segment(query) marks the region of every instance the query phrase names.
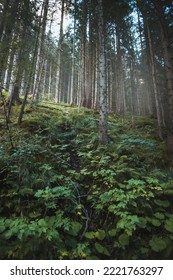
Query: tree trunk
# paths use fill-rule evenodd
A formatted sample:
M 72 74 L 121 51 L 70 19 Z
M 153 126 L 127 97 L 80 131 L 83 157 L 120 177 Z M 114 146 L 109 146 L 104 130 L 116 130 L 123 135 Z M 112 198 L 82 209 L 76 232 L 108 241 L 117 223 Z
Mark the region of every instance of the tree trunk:
M 168 115 L 167 126 L 170 134 L 173 135 L 173 68 L 171 56 L 170 49 L 169 50 L 170 44 L 167 29 L 168 27 L 165 20 L 164 16 L 163 7 L 163 3 L 162 2 L 157 0 L 158 1 L 153 1 L 154 4 L 156 8 L 158 16 L 158 20 L 161 38 L 161 44 L 162 42 L 164 60 L 165 68 L 165 72 L 167 81 L 168 101 Z
M 3 13 L 2 17 L 0 21 L 0 43 L 2 39 L 2 38 L 6 23 L 7 23 L 7 15 L 9 8 L 9 0 L 5 0 L 7 1 L 4 1 L 3 9 Z
M 76 97 L 75 94 L 75 56 L 76 50 L 75 52 L 76 38 L 76 33 L 75 35 L 76 31 L 76 0 L 74 0 L 74 10 L 75 8 L 74 17 L 74 23 L 73 27 L 74 31 L 73 38 L 73 45 L 72 58 L 71 75 L 70 83 L 69 94 L 69 101 L 70 105 L 73 105 L 75 102 Z
M 16 0 L 11 6 L 11 8 L 6 7 L 6 10 L 4 10 L 4 14 L 9 12 L 9 15 L 7 14 L 7 18 L 5 14 L 4 16 L 6 17 L 4 18 L 5 22 L 3 26 L 2 25 L 3 30 L 0 32 L 4 32 L 3 33 L 0 39 L 0 44 L 1 42 L 0 49 L 1 47 L 0 56 L 0 81 L 2 85 L 3 83 L 3 74 L 5 71 L 10 49 L 10 43 L 12 39 L 12 36 L 13 32 L 17 17 L 17 12 L 20 0 Z
M 153 84 L 154 93 L 156 108 L 157 117 L 158 125 L 159 135 L 161 139 L 162 137 L 162 118 L 160 104 L 158 87 L 157 82 L 157 76 L 155 63 L 154 59 L 153 46 L 151 34 L 151 32 L 149 28 L 148 23 L 146 28 L 147 28 L 149 44 L 150 57 L 151 63 L 152 76 Z
M 43 67 L 44 61 L 44 49 L 45 33 L 47 20 L 48 8 L 49 4 L 49 0 L 45 0 L 43 3 L 42 9 L 43 11 L 43 17 L 41 29 L 40 42 L 38 50 L 37 58 L 36 69 L 36 76 L 34 89 L 33 98 L 37 100 L 39 99 L 39 90 L 42 74 Z
M 102 0 L 98 0 L 98 21 L 99 41 L 99 102 L 100 110 L 99 129 L 100 133 L 99 137 L 99 141 L 101 145 L 103 145 L 107 144 L 108 140 L 107 131 L 107 90 L 106 75 L 106 71 L 105 52 L 105 40 L 104 42 L 105 37 L 104 26 L 103 9 L 103 5 Z
M 119 26 L 117 23 L 116 34 L 116 49 L 117 53 L 116 68 L 116 105 L 116 112 L 120 113 L 124 113 L 125 109 L 124 87 L 123 82 L 124 84 L 123 73 L 123 67 L 122 55 L 120 37 L 120 31 Z
M 86 44 L 87 30 L 87 2 L 88 1 L 84 0 L 82 5 L 82 15 L 81 32 L 81 93 L 80 106 L 84 106 L 85 108 L 86 104 L 87 93 L 86 90 L 86 72 L 87 58 L 86 60 L 87 52 Z
M 61 101 L 61 94 L 60 89 L 61 81 L 60 76 L 61 78 L 61 55 L 62 51 L 61 50 L 63 39 L 63 33 L 64 17 L 64 13 L 65 9 L 64 4 L 65 3 L 64 0 L 61 0 L 61 13 L 60 28 L 59 39 L 58 43 L 57 58 L 57 66 L 56 79 L 56 83 L 55 98 L 55 102 L 58 103 Z

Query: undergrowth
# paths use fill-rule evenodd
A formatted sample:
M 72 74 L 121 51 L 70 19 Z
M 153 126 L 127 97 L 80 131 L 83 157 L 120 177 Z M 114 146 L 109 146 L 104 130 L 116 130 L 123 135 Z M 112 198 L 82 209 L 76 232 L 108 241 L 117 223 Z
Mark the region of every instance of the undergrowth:
M 98 146 L 98 115 L 95 111 L 43 103 L 33 109 L 27 108 L 25 114 L 23 123 L 20 127 L 16 125 L 15 112 L 10 124 L 10 131 L 6 130 L 2 113 L 0 120 L 1 131 L 0 136 L 1 141 L 0 150 L 0 259 L 173 259 L 173 211 L 172 207 L 173 195 L 173 173 L 169 165 L 163 141 L 159 141 L 155 120 L 142 117 L 135 117 L 133 123 L 130 117 L 121 117 L 114 115 L 109 116 L 109 142 L 107 146 Z M 9 133 L 13 143 L 12 148 L 9 138 Z

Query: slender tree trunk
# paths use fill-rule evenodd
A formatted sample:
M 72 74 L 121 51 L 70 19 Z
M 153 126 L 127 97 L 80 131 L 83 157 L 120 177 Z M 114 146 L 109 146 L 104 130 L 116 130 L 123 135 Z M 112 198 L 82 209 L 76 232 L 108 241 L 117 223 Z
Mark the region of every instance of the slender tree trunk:
M 142 28 L 140 24 L 139 17 L 139 12 L 138 15 L 138 21 L 140 33 L 140 38 L 142 54 L 142 64 L 144 72 L 144 84 L 140 84 L 140 89 L 142 89 L 146 93 L 142 96 L 141 100 L 142 104 L 141 103 L 142 112 L 143 114 L 156 115 L 156 107 L 154 94 L 153 90 L 153 86 L 152 73 L 150 59 L 149 43 L 147 27 L 147 7 L 142 0 L 137 0 L 138 7 L 141 12 L 143 20 L 143 24 L 144 40 L 146 46 L 144 49 L 143 47 L 142 32 Z
M 94 66 L 93 62 L 94 62 L 95 44 L 95 35 L 94 37 L 95 31 L 95 27 L 96 25 L 95 20 L 95 16 L 93 16 L 92 4 L 92 0 L 89 0 L 89 12 L 88 10 L 89 16 L 88 15 L 89 21 L 89 31 L 88 50 L 88 55 L 87 64 L 86 83 L 86 105 L 88 108 L 92 108 L 93 102 L 93 78 Z
M 1 29 L 2 35 L 0 41 L 1 45 L 0 46 L 0 81 L 2 85 L 5 71 L 6 70 L 6 66 L 8 59 L 10 48 L 10 44 L 13 36 L 12 36 L 16 20 L 17 16 L 17 12 L 20 0 L 17 0 L 13 2 L 11 8 L 6 7 L 5 11 L 4 12 L 4 22 L 2 27 L 1 25 L 2 31 Z M 7 19 L 6 14 L 7 13 L 8 13 L 9 11 L 10 15 L 9 14 Z M 6 5 L 5 3 L 4 8 Z M 8 5 L 8 0 L 7 3 Z
M 6 24 L 8 19 L 7 18 L 7 14 L 9 10 L 9 2 L 11 1 L 7 0 L 5 1 L 4 2 L 3 9 L 3 13 L 2 17 L 0 21 L 0 42 L 1 42 L 3 35 Z
M 47 19 L 48 12 L 49 0 L 44 0 L 42 8 L 43 12 L 43 17 L 41 29 L 40 42 L 38 50 L 37 58 L 36 71 L 35 87 L 34 88 L 33 98 L 37 100 L 39 99 L 39 90 L 42 74 L 43 67 L 44 63 L 44 50 L 45 34 Z
M 18 120 L 18 121 L 19 126 L 22 122 L 24 111 L 27 100 L 27 99 L 29 92 L 31 84 L 33 74 L 33 70 L 35 62 L 37 52 L 38 42 L 38 37 L 35 44 L 34 53 L 32 59 L 31 67 L 29 75 L 27 84 L 25 93 L 22 104 L 20 110 Z
M 75 102 L 76 97 L 74 96 L 76 95 L 75 92 L 75 56 L 76 50 L 75 52 L 76 38 L 76 33 L 75 35 L 76 31 L 76 0 L 74 2 L 75 11 L 74 16 L 74 23 L 73 28 L 74 32 L 73 37 L 73 45 L 72 58 L 71 75 L 70 85 L 69 92 L 69 99 L 70 105 L 73 105 Z
M 11 49 L 9 54 L 8 63 L 7 61 L 8 67 L 6 70 L 6 73 L 4 81 L 4 85 L 7 90 L 9 90 L 10 83 L 12 74 L 13 67 L 15 55 L 15 51 L 12 49 Z
M 165 72 L 167 81 L 168 99 L 168 117 L 167 126 L 169 130 L 169 132 L 173 137 L 173 70 L 172 57 L 170 49 L 170 43 L 167 29 L 168 29 L 167 23 L 166 23 L 163 10 L 163 5 L 162 1 L 155 0 L 154 2 L 153 0 L 154 5 L 155 5 L 158 16 L 158 22 L 160 31 L 162 47 L 163 49 L 163 53 L 165 68 Z
M 33 50 L 33 54 L 31 62 L 30 71 L 29 69 L 28 79 L 25 92 L 24 96 L 20 110 L 18 120 L 18 121 L 19 126 L 22 122 L 24 111 L 26 105 L 27 99 L 31 86 L 31 85 L 33 78 L 33 72 L 35 69 L 35 63 L 37 54 L 39 39 L 39 31 L 38 31 L 35 41 L 34 47 Z
M 85 108 L 86 104 L 87 93 L 86 90 L 86 76 L 87 70 L 86 72 L 87 60 L 86 58 L 87 56 L 86 40 L 87 34 L 87 2 L 88 1 L 84 0 L 82 6 L 83 4 L 82 11 L 82 16 L 81 33 L 81 101 L 80 106 L 84 106 Z
M 158 125 L 159 135 L 161 139 L 162 137 L 162 117 L 160 105 L 159 98 L 159 94 L 157 82 L 157 76 L 155 63 L 154 59 L 153 46 L 151 34 L 151 32 L 147 23 L 147 28 L 149 44 L 150 57 L 151 61 L 152 77 L 153 83 L 154 93 L 156 108 L 157 117 Z
M 116 111 L 119 113 L 124 113 L 125 109 L 125 105 L 124 100 L 125 102 L 124 93 L 124 87 L 123 82 L 124 84 L 123 73 L 123 68 L 122 53 L 121 48 L 120 35 L 120 31 L 119 26 L 117 23 L 116 36 L 116 42 L 117 52 L 116 71 L 115 69 L 116 75 Z
M 64 0 L 61 0 L 61 14 L 60 27 L 60 31 L 58 44 L 57 57 L 57 66 L 56 79 L 56 83 L 55 98 L 55 102 L 57 103 L 61 101 L 61 91 L 60 93 L 61 85 L 61 63 L 62 59 L 61 55 L 62 51 L 61 50 L 63 39 L 63 34 L 64 18 L 65 7 L 64 4 L 65 4 Z
M 105 35 L 104 37 L 105 31 L 104 26 L 103 9 L 103 5 L 102 0 L 98 0 L 98 21 L 99 41 L 99 98 L 100 112 L 99 127 L 100 135 L 99 140 L 101 145 L 105 145 L 108 141 L 107 130 L 107 90 L 106 75 L 106 71 L 105 52 Z
M 94 109 L 98 109 L 99 107 L 99 83 L 100 77 L 99 62 L 99 39 L 98 37 L 96 41 L 95 60 L 95 82 L 94 89 L 95 87 L 94 96 L 94 102 L 93 107 Z

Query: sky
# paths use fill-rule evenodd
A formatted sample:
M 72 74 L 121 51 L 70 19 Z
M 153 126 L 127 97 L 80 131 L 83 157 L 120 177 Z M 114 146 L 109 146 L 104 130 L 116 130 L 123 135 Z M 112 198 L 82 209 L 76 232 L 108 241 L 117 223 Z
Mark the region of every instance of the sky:
M 60 29 L 61 12 L 61 8 L 60 3 L 59 1 L 55 1 L 52 6 L 49 10 L 48 20 L 47 27 L 47 31 L 49 31 L 50 27 L 50 22 L 51 24 L 51 32 L 53 33 L 53 37 L 54 37 L 58 38 Z M 64 18 L 64 22 L 63 27 L 64 31 L 65 31 L 70 23 L 70 20 L 69 15 L 65 15 Z

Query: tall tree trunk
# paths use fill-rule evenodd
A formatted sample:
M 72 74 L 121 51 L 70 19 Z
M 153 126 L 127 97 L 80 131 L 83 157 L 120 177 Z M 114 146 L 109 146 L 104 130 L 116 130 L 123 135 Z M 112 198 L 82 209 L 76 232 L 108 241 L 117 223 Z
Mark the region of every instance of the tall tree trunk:
M 9 90 L 10 84 L 12 73 L 14 63 L 15 53 L 14 49 L 11 49 L 9 53 L 8 61 L 7 62 L 8 66 L 6 70 L 6 73 L 4 81 L 4 85 L 7 90 Z
M 86 106 L 86 98 L 87 94 L 86 89 L 86 76 L 87 70 L 86 72 L 87 60 L 86 58 L 87 54 L 87 50 L 86 46 L 87 40 L 86 41 L 87 33 L 87 2 L 88 1 L 84 0 L 82 6 L 82 15 L 81 32 L 81 78 L 81 93 L 80 106 Z
M 33 76 L 33 71 L 35 63 L 36 56 L 37 54 L 38 43 L 39 33 L 38 36 L 37 36 L 34 48 L 34 51 L 31 64 L 30 71 L 28 79 L 26 88 L 22 104 L 20 110 L 18 120 L 18 121 L 19 126 L 22 122 L 24 111 L 26 105 L 27 99 L 31 85 L 31 83 Z
M 151 34 L 151 33 L 148 23 L 146 28 L 147 28 L 149 44 L 150 57 L 151 61 L 151 65 L 152 75 L 153 85 L 154 93 L 156 108 L 157 117 L 158 125 L 159 135 L 161 139 L 162 137 L 162 115 L 160 105 L 159 94 L 157 82 L 157 76 L 155 63 L 154 59 L 153 46 Z
M 157 1 L 159 0 L 153 1 L 153 2 L 156 8 L 158 16 L 158 20 L 161 38 L 161 44 L 162 42 L 164 60 L 165 68 L 165 72 L 167 81 L 168 99 L 168 119 L 167 124 L 169 131 L 169 132 L 173 137 L 173 67 L 171 55 L 170 50 L 170 45 L 167 28 L 168 30 L 168 28 L 167 24 L 165 20 L 163 9 L 163 5 L 162 1 Z
M 24 111 L 26 105 L 27 99 L 31 86 L 31 84 L 33 80 L 33 73 L 35 69 L 35 63 L 38 51 L 39 39 L 39 32 L 40 28 L 39 29 L 38 27 L 38 31 L 36 35 L 35 42 L 34 46 L 33 51 L 31 62 L 30 69 L 28 75 L 28 81 L 26 83 L 26 87 L 24 96 L 20 110 L 18 118 L 18 124 L 20 125 L 22 122 Z M 40 19 L 39 26 L 40 27 L 41 22 L 41 20 Z
M 76 50 L 75 52 L 76 38 L 76 33 L 75 35 L 76 31 L 76 0 L 74 0 L 74 10 L 75 8 L 74 17 L 74 23 L 73 28 L 74 32 L 73 37 L 73 45 L 72 58 L 71 75 L 70 85 L 69 92 L 69 101 L 70 105 L 73 105 L 75 102 L 76 97 L 75 94 L 75 56 Z
M 99 139 L 101 145 L 105 145 L 106 144 L 108 140 L 107 129 L 107 91 L 106 74 L 106 70 L 105 51 L 105 31 L 104 26 L 103 9 L 103 5 L 102 0 L 98 0 L 98 21 L 99 41 L 99 102 L 100 110 L 99 129 L 100 132 Z
M 42 74 L 43 67 L 44 63 L 44 50 L 45 34 L 47 19 L 48 12 L 49 0 L 44 0 L 42 8 L 43 12 L 43 19 L 41 25 L 42 25 L 41 28 L 40 40 L 37 57 L 36 70 L 36 74 L 35 85 L 34 89 L 33 98 L 37 100 L 39 99 L 39 90 Z
M 17 13 L 19 5 L 20 0 L 16 0 L 11 6 L 11 8 L 6 7 L 6 11 L 5 9 L 4 13 L 9 13 L 8 17 L 7 19 L 5 14 L 5 25 L 2 26 L 3 30 L 0 32 L 3 32 L 1 37 L 0 46 L 0 81 L 3 85 L 3 75 L 5 71 L 6 67 L 6 62 L 7 64 L 10 49 L 10 45 L 12 38 L 12 36 L 13 32 L 17 17 Z M 8 4 L 8 1 L 7 2 Z
M 1 42 L 3 35 L 4 30 L 8 19 L 7 15 L 9 8 L 9 4 L 10 0 L 6 0 L 5 2 L 4 0 L 3 10 L 2 19 L 1 17 L 0 24 L 0 42 Z
M 116 49 L 117 53 L 116 68 L 115 73 L 116 71 L 116 111 L 119 113 L 124 113 L 125 109 L 125 107 L 124 100 L 125 102 L 124 93 L 124 87 L 123 82 L 124 84 L 123 73 L 123 66 L 122 55 L 120 37 L 120 31 L 119 26 L 117 23 L 116 34 Z
M 94 100 L 93 107 L 94 109 L 98 109 L 99 107 L 99 81 L 100 77 L 99 62 L 99 38 L 97 38 L 96 42 L 95 59 L 95 78 L 94 83 L 95 81 L 94 87 L 95 91 L 94 89 Z
M 153 84 L 152 75 L 151 64 L 150 53 L 149 48 L 150 50 L 149 43 L 147 27 L 147 16 L 148 18 L 147 11 L 147 7 L 142 0 L 137 0 L 137 4 L 140 11 L 142 15 L 143 21 L 144 42 L 145 44 L 143 48 L 142 32 L 142 28 L 139 21 L 139 17 L 138 17 L 138 21 L 140 33 L 140 37 L 142 56 L 142 67 L 143 65 L 142 71 L 144 71 L 143 76 L 144 74 L 144 84 L 140 83 L 140 89 L 143 89 L 144 94 L 143 95 L 141 99 L 142 103 L 141 105 L 142 111 L 143 114 L 156 115 L 156 107 L 154 94 L 153 89 Z M 139 16 L 139 12 L 138 15 Z
M 60 90 L 61 86 L 61 63 L 62 59 L 61 56 L 62 50 L 61 50 L 63 39 L 63 32 L 64 20 L 65 4 L 64 6 L 65 2 L 64 0 L 61 0 L 61 13 L 60 28 L 59 39 L 58 43 L 57 58 L 57 66 L 56 79 L 56 83 L 55 98 L 55 102 L 57 103 L 61 101 L 61 94 Z
M 93 73 L 95 69 L 94 66 L 96 66 L 92 63 L 94 62 L 95 50 L 96 46 L 95 45 L 95 28 L 96 24 L 95 19 L 95 14 L 93 14 L 92 4 L 92 0 L 89 0 L 89 11 L 88 9 L 89 17 L 88 15 L 89 22 L 88 26 L 89 30 L 88 49 L 87 69 L 86 78 L 86 105 L 88 108 L 92 108 L 93 104 L 93 90 L 94 86 L 93 79 Z

